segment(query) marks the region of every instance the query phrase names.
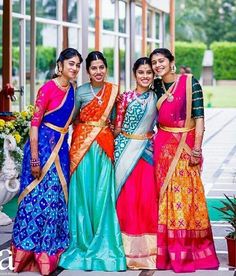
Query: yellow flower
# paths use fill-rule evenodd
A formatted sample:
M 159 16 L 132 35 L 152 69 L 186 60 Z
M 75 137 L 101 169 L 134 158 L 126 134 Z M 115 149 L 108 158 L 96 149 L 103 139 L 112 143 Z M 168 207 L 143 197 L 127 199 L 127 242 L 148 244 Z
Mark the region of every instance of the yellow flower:
M 13 135 L 15 139 L 17 144 L 19 144 L 21 140 L 21 135 L 17 132 L 15 133 L 13 134 L 15 135 Z
M 6 122 L 2 119 L 0 119 L 0 127 L 4 127 L 5 123 Z
M 28 114 L 27 111 L 22 111 L 21 114 L 22 117 L 25 118 L 26 118 Z
M 6 124 L 6 128 L 7 127 L 10 129 L 14 129 L 14 123 L 10 121 L 6 122 L 5 126 Z

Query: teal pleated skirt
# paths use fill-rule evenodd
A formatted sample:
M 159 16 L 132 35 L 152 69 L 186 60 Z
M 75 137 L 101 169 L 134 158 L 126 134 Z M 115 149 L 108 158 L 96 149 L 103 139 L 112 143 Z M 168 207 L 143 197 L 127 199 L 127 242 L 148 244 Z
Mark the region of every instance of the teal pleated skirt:
M 95 140 L 90 148 L 71 177 L 69 191 L 69 199 L 68 203 L 70 234 L 70 244 L 68 249 L 62 255 L 58 265 L 66 269 L 81 270 L 116 271 L 126 270 L 126 261 L 122 243 L 122 239 L 119 225 L 116 213 L 115 188 L 115 183 L 114 168 L 112 162 L 98 144 Z

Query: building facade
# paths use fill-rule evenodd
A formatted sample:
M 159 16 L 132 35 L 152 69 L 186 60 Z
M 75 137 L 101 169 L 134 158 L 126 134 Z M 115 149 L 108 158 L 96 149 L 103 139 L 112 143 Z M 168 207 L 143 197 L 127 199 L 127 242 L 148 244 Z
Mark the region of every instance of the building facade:
M 120 85 L 121 92 L 133 86 L 132 67 L 133 62 L 139 57 L 147 55 L 156 47 L 169 47 L 169 15 L 170 5 L 168 0 L 70 0 L 1 0 L 0 5 L 0 25 L 2 26 L 0 43 L 1 50 L 0 63 L 1 67 L 0 84 L 1 89 L 7 83 L 12 84 L 16 89 L 23 88 L 24 92 L 23 96 L 17 95 L 18 100 L 9 105 L 0 106 L 0 111 L 21 110 L 27 105 L 34 102 L 38 88 L 50 77 L 55 68 L 56 58 L 63 48 L 72 47 L 77 48 L 85 59 L 90 50 L 101 50 L 107 58 L 109 71 L 108 80 Z M 88 80 L 84 63 L 79 75 L 78 84 Z M 4 97 L 1 92 L 0 98 Z

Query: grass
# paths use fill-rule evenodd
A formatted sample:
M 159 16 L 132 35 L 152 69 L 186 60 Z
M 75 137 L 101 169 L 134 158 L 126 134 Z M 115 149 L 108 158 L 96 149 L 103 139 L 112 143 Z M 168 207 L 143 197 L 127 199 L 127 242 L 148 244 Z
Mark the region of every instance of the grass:
M 210 107 L 227 108 L 236 108 L 236 87 L 234 86 L 205 86 L 203 87 L 204 97 L 204 101 L 205 107 Z M 208 105 L 210 104 L 211 106 Z

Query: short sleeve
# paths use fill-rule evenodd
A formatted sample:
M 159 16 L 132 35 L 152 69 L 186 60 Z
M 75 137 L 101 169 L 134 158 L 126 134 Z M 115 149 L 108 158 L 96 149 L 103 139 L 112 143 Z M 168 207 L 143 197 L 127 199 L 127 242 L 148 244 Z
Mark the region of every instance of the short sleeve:
M 31 120 L 31 126 L 35 126 L 39 127 L 42 121 L 42 119 L 47 109 L 48 104 L 48 100 L 46 91 L 42 88 L 38 91 L 37 97 L 35 103 L 35 110 L 33 116 Z
M 192 117 L 196 119 L 199 118 L 203 118 L 204 116 L 204 105 L 203 94 L 201 86 L 197 80 L 193 77 L 192 80 Z
M 75 94 L 75 107 L 73 116 L 73 120 L 76 119 L 76 118 L 78 115 L 81 108 L 82 102 L 82 100 L 80 90 L 78 87 Z

